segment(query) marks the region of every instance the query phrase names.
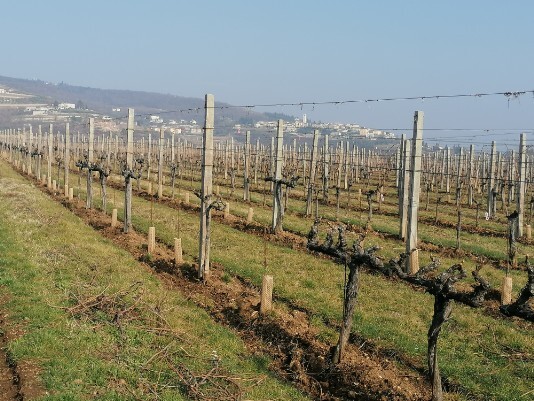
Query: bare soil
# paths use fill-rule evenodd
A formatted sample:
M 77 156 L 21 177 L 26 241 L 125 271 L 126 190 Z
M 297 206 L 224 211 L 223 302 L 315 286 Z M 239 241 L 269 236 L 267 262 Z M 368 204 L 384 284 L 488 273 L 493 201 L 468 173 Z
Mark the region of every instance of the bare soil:
M 23 331 L 19 328 L 12 325 L 9 321 L 9 316 L 4 310 L 0 310 L 0 401 L 27 401 L 36 399 L 46 393 L 40 381 L 39 376 L 40 372 L 38 366 L 28 361 L 20 361 L 16 364 L 11 357 L 7 349 L 7 344 L 22 335 Z M 5 298 L 0 303 L 1 308 L 5 302 Z
M 196 266 L 188 264 L 174 266 L 174 251 L 160 242 L 149 259 L 146 253 L 147 238 L 133 230 L 125 235 L 120 228 L 110 228 L 110 218 L 99 211 L 85 209 L 85 204 L 76 200 L 68 202 L 60 195 L 52 195 L 57 200 L 118 246 L 128 251 L 148 269 L 155 274 L 168 286 L 185 294 L 199 306 L 208 311 L 215 321 L 235 330 L 245 342 L 251 352 L 269 355 L 273 361 L 270 368 L 280 376 L 290 381 L 303 391 L 317 400 L 425 400 L 430 398 L 430 387 L 424 375 L 424 369 L 420 366 L 415 368 L 411 361 L 404 362 L 390 353 L 389 359 L 386 352 L 353 336 L 340 365 L 330 364 L 331 345 L 318 340 L 318 331 L 310 322 L 309 313 L 287 304 L 266 316 L 259 315 L 259 290 L 249 283 L 238 278 L 223 279 L 224 267 L 214 263 L 207 284 L 197 280 Z M 294 245 L 294 235 L 285 234 L 277 241 L 287 241 Z M 49 193 L 44 186 L 40 188 Z M 243 224 L 238 221 L 234 224 Z
M 4 401 L 22 400 L 19 387 L 19 378 L 16 371 L 16 367 L 11 364 L 6 351 L 6 339 L 3 333 L 0 337 L 0 400 Z M 1 321 L 3 327 L 3 320 L 2 322 Z

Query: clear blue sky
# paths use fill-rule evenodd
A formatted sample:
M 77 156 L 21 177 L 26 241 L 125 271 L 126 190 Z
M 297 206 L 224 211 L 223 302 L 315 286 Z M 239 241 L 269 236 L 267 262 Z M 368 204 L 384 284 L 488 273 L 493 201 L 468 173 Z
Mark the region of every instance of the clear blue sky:
M 2 30 L 0 74 L 102 88 L 143 90 L 198 97 L 208 92 L 215 95 L 216 100 L 239 104 L 336 100 L 534 89 L 534 1 L 471 0 L 467 1 L 347 1 L 331 0 L 327 1 L 175 0 L 8 1 L 3 0 L 0 26 Z M 509 102 L 503 97 L 482 99 L 396 102 L 374 104 L 273 109 L 298 115 L 305 112 L 314 120 L 354 122 L 373 127 L 410 127 L 414 110 L 425 111 L 425 127 L 524 128 L 534 127 L 534 97 L 530 94 Z

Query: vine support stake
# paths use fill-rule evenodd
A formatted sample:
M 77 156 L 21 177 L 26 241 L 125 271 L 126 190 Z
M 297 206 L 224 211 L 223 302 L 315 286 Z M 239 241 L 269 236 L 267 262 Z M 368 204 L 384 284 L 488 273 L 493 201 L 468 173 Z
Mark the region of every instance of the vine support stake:
M 210 203 L 212 195 L 213 149 L 214 113 L 214 96 L 211 94 L 205 94 L 205 123 L 203 135 L 202 170 L 201 181 L 200 204 L 200 218 L 199 241 L 198 275 L 201 280 L 206 281 L 209 274 L 210 266 L 210 245 L 209 224 L 211 213 Z
M 125 192 L 124 215 L 124 227 L 123 229 L 124 233 L 128 233 L 131 226 L 132 185 L 132 176 L 131 171 L 133 167 L 133 142 L 134 120 L 134 111 L 133 107 L 128 109 L 127 132 L 126 161 L 126 171 L 124 172 L 125 182 Z
M 419 270 L 419 265 L 417 251 L 418 234 L 417 229 L 417 225 L 419 204 L 420 182 L 421 170 L 422 148 L 424 113 L 421 111 L 415 111 L 414 116 L 414 120 L 412 146 L 410 168 L 411 172 L 409 190 L 409 199 L 408 216 L 406 238 L 406 246 L 407 260 L 406 271 L 413 274 Z

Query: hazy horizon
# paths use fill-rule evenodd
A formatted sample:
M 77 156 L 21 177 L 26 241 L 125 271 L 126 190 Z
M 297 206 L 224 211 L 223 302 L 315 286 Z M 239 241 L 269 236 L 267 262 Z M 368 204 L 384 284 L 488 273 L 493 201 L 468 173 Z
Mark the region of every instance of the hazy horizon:
M 33 0 L 22 3 L 10 2 L 4 5 L 4 31 L 14 33 L 2 43 L 3 60 L 0 75 L 97 88 L 136 90 L 200 98 L 206 93 L 214 93 L 216 101 L 239 105 L 336 101 L 384 98 L 534 90 L 533 47 L 530 23 L 534 2 L 518 1 L 509 4 L 493 1 L 430 3 L 422 1 L 357 3 L 338 0 L 322 4 L 302 1 L 258 3 L 239 1 L 193 3 L 184 1 L 118 1 L 111 3 L 100 0 L 81 4 L 59 0 L 44 3 Z M 534 96 L 528 93 L 515 99 L 504 96 L 310 106 L 257 108 L 258 110 L 308 116 L 311 120 L 349 122 L 380 129 L 411 129 L 414 110 L 425 112 L 425 128 L 452 128 L 456 131 L 427 131 L 449 140 L 471 138 L 477 141 L 498 137 L 504 142 L 522 132 L 532 133 Z M 470 129 L 490 129 L 486 139 L 481 132 Z

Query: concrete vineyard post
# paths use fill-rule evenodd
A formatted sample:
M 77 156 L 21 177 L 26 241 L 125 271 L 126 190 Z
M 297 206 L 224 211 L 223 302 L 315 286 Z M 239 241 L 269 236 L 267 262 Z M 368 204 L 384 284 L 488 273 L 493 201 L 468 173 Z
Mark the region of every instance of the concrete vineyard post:
M 52 178 L 51 180 L 52 172 L 52 168 L 53 146 L 53 124 L 50 124 L 49 127 L 48 139 L 47 166 L 47 184 L 48 188 L 52 188 Z
M 399 148 L 397 153 L 398 155 L 397 165 L 396 178 L 396 183 L 398 194 L 399 200 L 402 195 L 402 182 L 404 174 L 404 154 L 405 138 L 405 134 L 402 133 Z M 400 201 L 399 204 L 399 216 L 400 214 Z
M 457 207 L 459 207 L 461 198 L 461 179 L 462 177 L 461 172 L 462 168 L 463 152 L 463 148 L 460 148 L 460 151 L 457 162 L 456 181 L 456 196 L 455 198 Z
M 244 201 L 250 201 L 250 197 L 249 188 L 250 185 L 249 180 L 249 174 L 250 152 L 250 131 L 246 131 L 244 150 L 244 190 L 243 197 Z
M 87 161 L 88 165 L 87 170 L 87 189 L 86 208 L 91 210 L 92 206 L 92 175 L 93 173 L 91 167 L 93 162 L 94 146 L 94 118 L 89 118 L 89 128 L 88 151 L 88 156 Z
M 493 195 L 495 183 L 496 154 L 496 142 L 492 141 L 490 160 L 488 175 L 489 175 L 488 182 L 487 212 L 489 217 L 494 217 L 494 197 Z
M 401 191 L 401 195 L 399 199 L 400 226 L 399 235 L 400 239 L 406 239 L 408 215 L 409 190 L 410 176 L 410 157 L 412 148 L 411 145 L 411 140 L 404 140 L 403 151 L 404 151 L 403 160 L 403 167 L 402 178 L 400 186 Z
M 329 139 L 329 135 L 325 135 L 324 141 L 323 154 L 323 201 L 328 204 L 328 198 L 329 180 L 330 158 Z
M 313 194 L 315 187 L 315 181 L 317 161 L 318 146 L 319 134 L 319 130 L 314 130 L 311 158 L 310 165 L 310 175 L 308 183 L 307 197 L 306 204 L 306 216 L 311 216 L 313 203 Z M 303 163 L 306 163 L 305 159 Z
M 507 179 L 508 183 L 507 202 L 508 205 L 512 205 L 514 203 L 515 197 L 516 181 L 515 183 L 516 172 L 515 153 L 512 149 L 510 157 L 508 160 L 508 170 Z M 518 165 L 518 169 L 520 169 L 520 161 L 521 155 L 519 152 Z M 522 229 L 521 231 L 521 235 L 518 231 L 518 236 L 522 236 Z M 520 170 L 518 173 L 520 174 Z M 520 148 L 521 150 L 521 143 Z
M 472 207 L 473 201 L 473 186 L 472 179 L 474 150 L 474 145 L 472 144 L 471 143 L 470 147 L 467 166 L 467 174 L 466 181 L 467 179 L 468 201 L 468 205 Z
M 148 135 L 148 142 L 147 161 L 147 180 L 150 181 L 150 176 L 152 164 L 152 152 L 151 154 L 152 148 L 152 137 L 150 132 Z
M 347 190 L 348 188 L 349 190 L 349 183 L 350 163 L 350 145 L 349 141 L 345 141 L 345 154 L 343 155 L 345 163 L 344 167 L 345 171 L 344 179 L 343 184 L 343 189 Z
M 32 125 L 29 126 L 28 138 L 28 142 L 27 147 L 28 151 L 27 162 L 27 169 L 28 175 L 30 175 L 31 177 L 32 171 L 32 140 L 33 138 Z
M 172 166 L 175 162 L 175 133 L 173 130 L 171 133 L 171 164 Z
M 518 165 L 519 177 L 518 187 L 517 202 L 517 210 L 518 214 L 517 225 L 517 233 L 518 237 L 523 237 L 524 215 L 524 207 L 526 188 L 526 145 L 526 134 L 522 133 L 520 136 L 519 155 Z
M 417 226 L 419 203 L 421 165 L 422 147 L 423 131 L 424 113 L 421 111 L 416 111 L 414 115 L 414 123 L 410 169 L 411 169 L 410 180 L 410 187 L 407 231 L 406 236 L 407 272 L 411 274 L 415 273 L 419 270 L 419 266 L 417 245 L 418 239 Z
M 228 140 L 225 141 L 224 160 L 224 180 L 227 180 L 228 176 L 228 162 L 229 148 L 229 144 Z
M 206 281 L 208 275 L 210 270 L 210 240 L 209 225 L 211 214 L 210 202 L 212 201 L 213 145 L 214 117 L 214 96 L 208 93 L 205 97 L 205 123 L 203 135 L 202 169 L 201 182 L 200 205 L 199 252 L 199 259 L 198 274 L 200 279 Z
M 124 172 L 125 182 L 125 191 L 124 214 L 124 225 L 123 229 L 124 233 L 128 233 L 131 227 L 132 184 L 133 154 L 133 142 L 134 120 L 134 109 L 129 107 L 128 112 L 127 128 L 126 149 L 126 171 Z
M 69 123 L 66 123 L 65 127 L 64 148 L 64 181 L 65 197 L 69 196 L 69 175 L 70 153 L 70 130 Z
M 158 191 L 157 195 L 159 199 L 161 199 L 163 195 L 163 156 L 164 134 L 164 129 L 162 126 L 160 129 L 160 134 L 158 146 L 159 146 L 158 151 Z
M 445 169 L 446 191 L 448 195 L 450 192 L 450 185 L 451 165 L 451 154 L 450 149 L 447 145 L 446 149 L 446 153 L 445 156 L 446 160 L 445 165 L 446 171 Z
M 109 134 L 107 145 L 106 165 L 106 166 L 109 170 L 111 163 L 111 150 L 112 134 L 110 131 Z
M 280 220 L 283 212 L 282 195 L 281 196 L 282 186 L 280 182 L 282 178 L 283 150 L 283 120 L 279 119 L 277 127 L 276 147 L 275 154 L 275 161 L 273 186 L 273 204 L 272 223 L 271 227 L 273 232 L 278 232 L 282 229 Z
M 254 169 L 254 182 L 255 186 L 257 184 L 258 170 L 259 164 L 260 148 L 260 144 L 259 139 L 257 139 L 256 144 L 255 153 L 254 158 L 255 156 Z

